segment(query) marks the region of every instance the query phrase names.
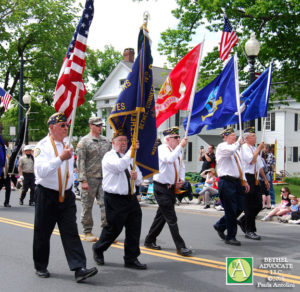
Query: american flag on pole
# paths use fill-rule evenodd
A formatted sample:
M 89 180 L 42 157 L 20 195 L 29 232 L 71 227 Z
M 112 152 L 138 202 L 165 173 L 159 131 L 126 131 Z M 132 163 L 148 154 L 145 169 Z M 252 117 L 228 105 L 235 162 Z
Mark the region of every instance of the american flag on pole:
M 230 53 L 232 49 L 238 41 L 238 38 L 235 31 L 233 29 L 227 17 L 228 16 L 224 16 L 224 20 L 225 22 L 220 45 L 220 49 L 219 56 L 222 61 L 225 61 Z
M 64 112 L 69 124 L 72 116 L 74 97 L 75 99 L 76 87 L 80 87 L 77 107 L 84 103 L 85 99 L 84 98 L 86 91 L 83 81 L 83 74 L 85 66 L 85 57 L 86 47 L 89 29 L 94 15 L 94 0 L 87 0 L 85 6 L 82 16 L 77 26 L 70 43 L 58 78 L 54 100 L 54 106 L 57 112 Z
M 0 92 L 1 102 L 2 102 L 5 109 L 6 111 L 8 107 L 12 97 L 11 96 L 10 94 L 5 91 L 5 90 L 0 87 Z

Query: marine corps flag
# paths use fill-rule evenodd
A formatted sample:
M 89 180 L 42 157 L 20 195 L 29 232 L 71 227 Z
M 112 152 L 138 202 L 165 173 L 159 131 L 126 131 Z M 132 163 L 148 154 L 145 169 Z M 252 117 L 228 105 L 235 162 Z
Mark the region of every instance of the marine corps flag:
M 155 142 L 157 137 L 156 130 L 156 120 L 154 106 L 154 95 L 152 69 L 152 59 L 148 33 L 145 28 L 139 33 L 139 40 L 141 40 L 141 48 L 137 57 L 133 65 L 132 70 L 127 77 L 116 103 L 108 119 L 109 122 L 114 131 L 125 129 L 129 142 L 129 148 L 132 143 L 134 147 L 137 139 L 140 146 L 136 153 L 136 163 L 139 167 L 142 173 L 144 178 L 149 177 L 158 172 L 158 157 L 157 146 Z
M 189 103 L 197 69 L 199 62 L 199 58 L 202 44 L 200 43 L 184 57 L 179 62 L 174 68 L 169 75 L 163 85 L 158 95 L 157 100 L 155 105 L 156 115 L 156 126 L 158 127 L 166 120 L 170 117 L 178 112 L 178 110 L 188 110 Z

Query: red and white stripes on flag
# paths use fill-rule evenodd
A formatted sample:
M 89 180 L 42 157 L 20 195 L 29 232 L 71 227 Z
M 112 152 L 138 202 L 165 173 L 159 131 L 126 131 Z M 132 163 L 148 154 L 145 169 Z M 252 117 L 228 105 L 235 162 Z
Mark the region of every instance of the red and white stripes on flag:
M 77 107 L 84 103 L 85 99 L 84 98 L 86 91 L 83 81 L 83 74 L 85 66 L 85 56 L 87 40 L 90 25 L 92 21 L 94 12 L 94 0 L 87 0 L 85 6 L 82 16 L 78 24 L 71 41 L 60 72 L 56 87 L 56 90 L 54 98 L 54 106 L 57 112 L 64 112 L 69 124 L 71 121 L 73 106 L 77 86 L 79 86 L 79 93 Z
M 238 41 L 238 38 L 235 31 L 233 30 L 231 25 L 227 17 L 225 16 L 224 15 L 224 20 L 225 22 L 220 45 L 220 49 L 219 56 L 222 61 L 225 61 L 230 53 L 232 49 Z
M 0 86 L 0 92 L 1 102 L 2 102 L 5 109 L 6 110 L 7 110 L 9 105 L 12 98 L 12 96 L 3 89 Z

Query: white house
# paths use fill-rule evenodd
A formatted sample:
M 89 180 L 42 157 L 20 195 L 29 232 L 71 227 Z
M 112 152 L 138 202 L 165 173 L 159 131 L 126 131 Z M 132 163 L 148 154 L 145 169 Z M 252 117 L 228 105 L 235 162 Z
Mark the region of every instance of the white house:
M 300 124 L 300 103 L 293 100 L 289 100 L 289 106 L 285 106 L 277 104 L 274 109 L 268 113 L 264 138 L 265 143 L 274 145 L 276 141 L 277 159 L 276 170 L 278 173 L 283 170 L 292 175 L 299 175 L 300 171 L 298 165 L 299 158 Z M 131 70 L 134 60 L 134 49 L 129 48 L 124 50 L 124 59 L 115 68 L 106 80 L 93 96 L 93 100 L 96 101 L 97 112 L 97 116 L 103 117 L 104 110 L 106 113 L 105 117 L 109 115 L 113 106 L 114 106 L 128 75 Z M 197 172 L 201 169 L 201 165 L 198 159 L 199 155 L 200 145 L 207 149 L 208 144 L 216 145 L 222 141 L 219 134 L 223 129 L 208 130 L 203 129 L 201 133 L 197 135 L 189 137 L 189 142 L 184 157 L 187 171 Z M 186 111 L 181 111 L 176 115 L 172 116 L 169 120 L 165 121 L 158 129 L 158 137 L 162 138 L 162 134 L 163 130 L 176 125 L 180 127 L 180 134 L 183 138 L 185 134 L 182 124 L 187 115 Z M 171 70 L 153 66 L 153 83 L 156 95 Z M 255 125 L 257 131 L 258 143 L 262 140 L 262 123 L 260 119 L 247 123 L 243 126 Z M 106 123 L 106 134 L 108 138 L 112 138 L 112 129 L 108 123 Z

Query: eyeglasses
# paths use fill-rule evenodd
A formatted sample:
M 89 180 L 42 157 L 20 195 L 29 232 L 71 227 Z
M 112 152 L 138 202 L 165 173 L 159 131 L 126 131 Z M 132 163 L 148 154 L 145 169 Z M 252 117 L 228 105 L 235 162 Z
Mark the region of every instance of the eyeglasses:
M 282 190 L 281 189 L 281 193 L 284 193 L 288 191 Z
M 175 139 L 180 139 L 180 136 L 179 135 L 175 136 L 169 137 Z
M 62 128 L 69 127 L 69 125 L 65 123 L 66 124 L 60 124 L 61 129 Z

